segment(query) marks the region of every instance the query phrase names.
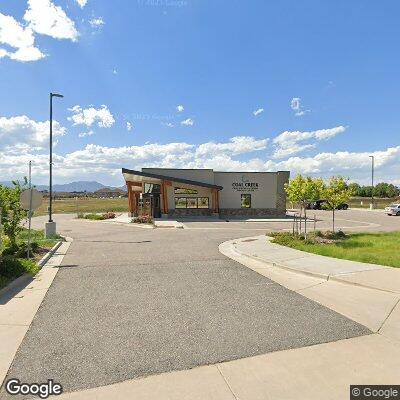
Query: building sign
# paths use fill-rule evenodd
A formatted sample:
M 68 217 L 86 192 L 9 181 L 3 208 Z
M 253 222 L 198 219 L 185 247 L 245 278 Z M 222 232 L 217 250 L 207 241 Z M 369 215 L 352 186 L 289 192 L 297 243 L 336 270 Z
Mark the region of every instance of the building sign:
M 240 182 L 233 182 L 232 185 L 232 189 L 239 192 L 253 192 L 259 189 L 259 183 L 257 182 L 252 182 L 245 178 L 243 175 Z

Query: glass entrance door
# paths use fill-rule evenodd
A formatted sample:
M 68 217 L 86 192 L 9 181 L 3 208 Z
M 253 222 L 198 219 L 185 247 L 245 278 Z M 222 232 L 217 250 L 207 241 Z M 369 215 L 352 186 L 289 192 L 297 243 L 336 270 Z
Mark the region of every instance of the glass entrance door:
M 153 218 L 161 218 L 161 207 L 160 196 L 159 194 L 155 194 L 154 196 L 153 194 L 153 205 Z

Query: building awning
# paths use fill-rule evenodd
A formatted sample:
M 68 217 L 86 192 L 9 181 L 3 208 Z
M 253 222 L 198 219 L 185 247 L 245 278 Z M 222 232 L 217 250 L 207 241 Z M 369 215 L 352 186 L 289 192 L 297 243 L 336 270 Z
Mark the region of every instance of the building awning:
M 185 184 L 190 185 L 203 187 L 220 190 L 224 188 L 221 186 L 207 183 L 185 179 L 157 174 L 150 173 L 122 168 L 122 173 L 124 177 L 126 182 L 141 182 L 145 181 L 149 183 L 160 183 L 164 180 L 165 181 L 171 181 Z

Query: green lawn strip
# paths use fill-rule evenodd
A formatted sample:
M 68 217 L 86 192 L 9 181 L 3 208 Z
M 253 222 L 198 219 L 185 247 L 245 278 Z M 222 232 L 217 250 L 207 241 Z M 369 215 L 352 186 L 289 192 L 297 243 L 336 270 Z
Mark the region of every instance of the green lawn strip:
M 400 252 L 398 248 L 400 240 L 400 232 L 391 232 L 387 233 L 366 233 L 352 234 L 346 239 L 333 243 L 326 244 L 314 243 L 311 240 L 305 241 L 299 238 L 294 238 L 289 234 L 281 234 L 274 236 L 273 243 L 284 245 L 299 250 L 316 254 L 335 258 L 389 266 L 394 267 L 400 267 Z
M 6 238 L 3 238 L 3 242 L 5 246 L 3 254 L 0 258 L 0 289 L 5 286 L 13 280 L 27 273 L 34 275 L 39 271 L 38 261 L 62 238 L 58 236 L 50 239 L 46 239 L 43 231 L 31 230 L 31 240 L 32 258 L 28 260 L 26 257 L 26 245 L 28 237 L 28 229 L 23 229 L 19 234 L 17 240 L 18 245 L 16 249 L 11 249 L 9 243 Z

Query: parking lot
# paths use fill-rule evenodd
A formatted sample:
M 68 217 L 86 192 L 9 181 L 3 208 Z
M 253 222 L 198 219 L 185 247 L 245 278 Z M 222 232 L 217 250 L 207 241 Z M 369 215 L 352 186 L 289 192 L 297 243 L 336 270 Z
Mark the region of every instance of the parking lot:
M 351 209 L 347 210 L 335 211 L 335 230 L 340 229 L 347 232 L 387 232 L 400 230 L 400 217 L 386 215 L 382 210 L 366 210 Z M 264 220 L 254 220 L 250 221 L 242 220 L 235 220 L 197 221 L 182 220 L 186 229 L 223 229 L 272 231 L 281 231 L 292 230 L 293 220 L 289 217 L 286 221 Z M 314 230 L 314 216 L 316 220 L 315 226 L 317 230 L 332 230 L 332 212 L 321 210 L 307 210 L 307 217 L 309 220 L 307 224 L 308 230 Z M 293 215 L 293 212 L 288 212 L 289 215 Z

